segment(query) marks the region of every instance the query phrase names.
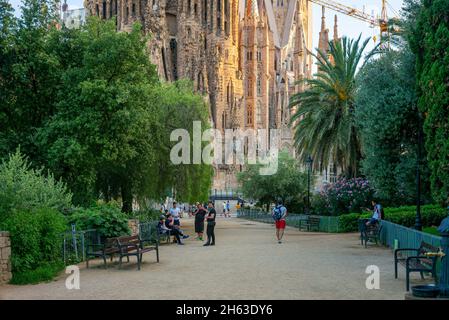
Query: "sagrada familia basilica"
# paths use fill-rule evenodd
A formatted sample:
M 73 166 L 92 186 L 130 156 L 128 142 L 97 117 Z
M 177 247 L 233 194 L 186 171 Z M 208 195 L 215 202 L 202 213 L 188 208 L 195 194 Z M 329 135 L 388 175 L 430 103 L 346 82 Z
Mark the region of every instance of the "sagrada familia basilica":
M 226 129 L 281 129 L 281 148 L 294 153 L 291 130 L 288 125 L 290 120 L 289 97 L 296 92 L 304 89 L 296 82 L 306 77 L 311 77 L 313 61 L 309 50 L 312 50 L 312 3 L 307 0 L 85 0 L 85 7 L 89 15 L 96 15 L 106 19 L 115 18 L 118 31 L 128 31 L 137 20 L 144 26 L 144 32 L 151 35 L 151 39 L 148 43 L 152 61 L 156 65 L 161 78 L 170 81 L 187 78 L 193 81 L 195 89 L 203 94 L 209 102 L 211 119 L 214 128 L 224 131 Z M 236 172 L 242 170 L 241 165 L 219 165 L 215 167 L 214 189 L 223 190 L 236 187 Z M 323 14 L 319 45 L 322 50 L 327 50 L 328 36 Z

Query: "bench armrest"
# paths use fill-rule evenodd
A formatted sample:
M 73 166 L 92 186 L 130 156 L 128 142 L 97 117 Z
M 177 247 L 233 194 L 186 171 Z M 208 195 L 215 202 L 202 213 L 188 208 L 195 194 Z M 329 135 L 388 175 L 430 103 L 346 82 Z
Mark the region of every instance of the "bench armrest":
M 419 252 L 419 249 L 413 248 L 402 248 L 398 249 L 395 249 L 394 252 L 394 256 L 395 264 L 398 260 L 398 253 L 404 251 L 408 251 Z

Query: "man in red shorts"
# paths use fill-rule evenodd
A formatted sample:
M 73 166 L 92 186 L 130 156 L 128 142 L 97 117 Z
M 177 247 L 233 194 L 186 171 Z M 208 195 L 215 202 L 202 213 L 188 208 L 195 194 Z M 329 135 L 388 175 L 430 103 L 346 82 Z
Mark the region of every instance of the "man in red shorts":
M 286 207 L 282 205 L 282 201 L 278 200 L 277 204 L 273 210 L 272 215 L 273 219 L 275 220 L 276 232 L 276 236 L 279 244 L 281 244 L 284 231 L 286 224 L 285 218 L 287 215 L 287 211 Z

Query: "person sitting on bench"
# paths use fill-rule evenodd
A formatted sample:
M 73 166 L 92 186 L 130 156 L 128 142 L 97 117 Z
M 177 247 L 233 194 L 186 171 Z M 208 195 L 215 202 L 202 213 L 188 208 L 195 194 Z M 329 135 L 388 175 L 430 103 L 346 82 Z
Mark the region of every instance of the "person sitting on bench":
M 366 222 L 366 226 L 377 224 L 383 217 L 383 209 L 381 205 L 375 202 L 377 201 L 373 200 L 372 199 L 373 210 L 373 214 L 371 218 Z
M 174 219 L 170 213 L 169 212 L 165 221 L 165 227 L 170 230 L 170 234 L 174 236 L 178 245 L 184 245 L 184 243 L 182 243 L 181 238 L 182 236 L 182 239 L 185 239 L 189 237 L 188 235 L 184 235 L 182 231 L 179 227 L 179 226 L 175 224 Z
M 170 229 L 166 227 L 165 222 L 165 216 L 163 215 L 161 215 L 159 221 L 157 225 L 157 230 L 160 236 L 161 235 L 170 235 Z

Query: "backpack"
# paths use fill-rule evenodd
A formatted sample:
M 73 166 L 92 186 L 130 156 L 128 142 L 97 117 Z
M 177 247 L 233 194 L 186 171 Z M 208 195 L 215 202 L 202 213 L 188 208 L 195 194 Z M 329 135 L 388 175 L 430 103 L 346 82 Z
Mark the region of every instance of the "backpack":
M 273 210 L 273 215 L 272 215 L 274 220 L 277 221 L 281 219 L 283 215 L 282 211 L 281 210 L 282 206 L 276 206 Z

